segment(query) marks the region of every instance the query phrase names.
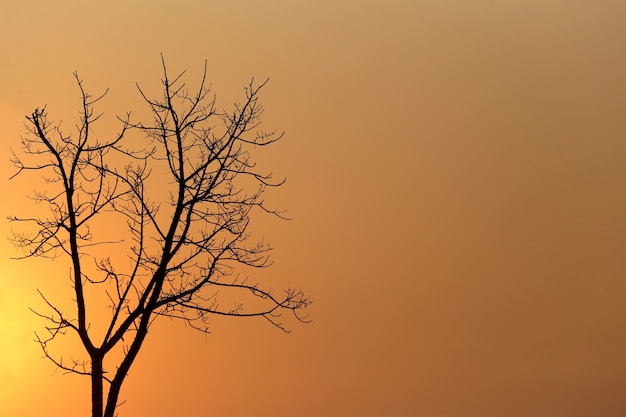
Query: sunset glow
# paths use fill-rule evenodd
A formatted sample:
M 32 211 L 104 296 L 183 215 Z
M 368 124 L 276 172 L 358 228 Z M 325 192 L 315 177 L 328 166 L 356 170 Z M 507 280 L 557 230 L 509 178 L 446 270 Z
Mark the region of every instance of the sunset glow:
M 311 417 L 326 416 L 367 417 L 622 417 L 626 406 L 626 255 L 626 81 L 626 2 L 461 0 L 322 1 L 266 1 L 48 2 L 5 1 L 1 6 L 0 133 L 2 216 L 36 214 L 41 208 L 26 197 L 43 182 L 25 176 L 11 180 L 10 149 L 18 150 L 26 116 L 42 105 L 69 133 L 78 121 L 80 98 L 72 72 L 77 71 L 91 93 L 109 91 L 98 110 L 105 113 L 95 132 L 106 137 L 119 128 L 118 116 L 130 111 L 139 119 L 145 112 L 136 82 L 153 95 L 160 90 L 161 52 L 173 73 L 184 71 L 191 87 L 208 59 L 208 81 L 224 109 L 240 97 L 249 80 L 271 78 L 260 99 L 264 107 L 263 128 L 285 130 L 285 139 L 254 154 L 261 167 L 288 181 L 265 197 L 270 206 L 287 209 L 288 221 L 260 216 L 253 232 L 274 246 L 272 268 L 245 273 L 275 288 L 294 286 L 313 296 L 310 325 L 287 320 L 288 335 L 260 320 L 213 318 L 208 336 L 168 318 L 155 322 L 123 388 L 119 416 Z M 63 374 L 44 358 L 33 334 L 44 332 L 45 323 L 29 310 L 45 308 L 38 289 L 61 304 L 73 300 L 68 265 L 63 259 L 18 261 L 9 259 L 20 255 L 6 238 L 16 225 L 0 221 L 0 329 L 0 416 L 88 416 L 89 378 Z M 78 346 L 70 335 L 53 349 L 69 359 Z

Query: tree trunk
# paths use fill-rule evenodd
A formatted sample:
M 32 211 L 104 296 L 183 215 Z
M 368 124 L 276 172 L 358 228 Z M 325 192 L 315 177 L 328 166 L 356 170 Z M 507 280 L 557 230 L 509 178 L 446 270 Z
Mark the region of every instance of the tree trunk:
M 106 404 L 106 408 L 104 411 L 104 416 L 102 413 L 97 417 L 114 417 L 114 414 L 117 407 L 117 403 L 122 384 L 126 377 L 129 369 L 136 358 L 139 351 L 147 334 L 147 328 L 149 323 L 150 313 L 145 313 L 144 315 L 136 336 L 117 370 L 114 378 L 112 380 L 108 392 Z
M 99 351 L 91 355 L 92 368 L 91 371 L 92 399 L 92 417 L 103 417 L 103 358 Z

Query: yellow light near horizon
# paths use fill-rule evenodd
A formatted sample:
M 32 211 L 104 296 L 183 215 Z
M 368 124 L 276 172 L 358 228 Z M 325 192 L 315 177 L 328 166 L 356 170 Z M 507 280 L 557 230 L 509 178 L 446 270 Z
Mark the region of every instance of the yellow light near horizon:
M 0 341 L 0 385 L 6 386 L 4 379 L 18 373 L 22 373 L 32 358 L 33 350 L 37 347 L 33 340 L 34 323 L 36 316 L 27 309 L 28 302 L 27 293 L 18 285 L 13 285 L 7 290 L 0 292 L 0 327 L 2 334 Z M 9 277 L 10 281 L 15 281 L 10 269 L 0 264 L 0 276 Z

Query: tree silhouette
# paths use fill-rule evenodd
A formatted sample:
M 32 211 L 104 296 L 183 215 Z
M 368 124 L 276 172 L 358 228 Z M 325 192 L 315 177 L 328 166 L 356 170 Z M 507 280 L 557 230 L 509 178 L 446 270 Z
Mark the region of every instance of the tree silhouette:
M 284 311 L 292 312 L 299 321 L 306 321 L 305 309 L 311 302 L 300 290 L 289 288 L 278 294 L 237 274 L 237 266 L 260 268 L 269 266 L 269 244 L 252 240 L 249 228 L 251 216 L 260 212 L 282 217 L 280 212 L 267 208 L 262 199 L 264 189 L 283 184 L 257 168 L 250 155 L 252 148 L 269 145 L 281 139 L 282 133 L 260 131 L 261 105 L 258 100 L 260 90 L 267 84 L 251 81 L 245 88 L 245 99 L 228 111 L 219 111 L 206 81 L 206 62 L 199 87 L 190 92 L 183 80 L 185 72 L 170 79 L 163 59 L 162 95 L 154 99 L 137 87 L 151 114 L 150 122 L 133 122 L 130 113 L 119 119 L 122 127 L 112 139 L 97 139 L 93 126 L 102 117 L 93 108 L 107 93 L 94 98 L 86 91 L 80 78 L 74 73 L 81 95 L 80 120 L 73 135 L 64 133 L 60 124 L 50 121 L 45 107 L 36 109 L 27 119 L 27 134 L 23 137 L 21 157 L 13 153 L 12 161 L 18 170 L 12 177 L 31 171 L 39 171 L 46 188 L 31 197 L 47 208 L 46 213 L 32 217 L 11 217 L 11 221 L 23 223 L 22 231 L 11 236 L 14 244 L 24 252 L 21 258 L 42 257 L 64 257 L 70 261 L 75 310 L 65 311 L 41 294 L 50 310 L 36 313 L 48 322 L 46 337 L 36 336 L 45 355 L 64 371 L 90 376 L 92 389 L 92 417 L 113 417 L 123 382 L 142 346 L 151 323 L 158 315 L 182 319 L 199 330 L 207 332 L 207 319 L 212 316 L 261 317 L 286 332 L 279 318 Z M 75 332 L 84 348 L 85 358 L 66 361 L 50 352 L 49 343 L 65 332 Z M 103 319 L 102 306 L 107 307 L 108 317 Z

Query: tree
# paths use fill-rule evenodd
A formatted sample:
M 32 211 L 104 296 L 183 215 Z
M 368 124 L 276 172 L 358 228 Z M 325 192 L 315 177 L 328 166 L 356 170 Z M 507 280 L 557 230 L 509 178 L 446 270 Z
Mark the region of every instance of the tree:
M 36 109 L 26 118 L 27 133 L 22 139 L 22 157 L 13 152 L 12 162 L 18 168 L 13 177 L 31 171 L 40 172 L 45 184 L 45 190 L 34 194 L 32 199 L 48 208 L 46 214 L 30 217 L 10 217 L 12 221 L 22 223 L 22 231 L 11 236 L 14 244 L 24 252 L 21 258 L 44 257 L 63 257 L 69 261 L 75 311 L 65 311 L 42 294 L 49 311 L 36 313 L 47 321 L 47 336 L 37 338 L 46 357 L 64 371 L 90 376 L 92 392 L 92 417 L 113 417 L 123 382 L 141 348 L 153 320 L 160 316 L 177 318 L 202 331 L 207 331 L 207 319 L 212 316 L 261 317 L 286 332 L 279 318 L 282 312 L 289 311 L 300 321 L 306 321 L 305 309 L 311 301 L 302 291 L 288 288 L 280 295 L 235 273 L 242 267 L 263 268 L 269 266 L 270 245 L 251 240 L 250 219 L 261 212 L 281 217 L 281 213 L 266 206 L 262 198 L 266 187 L 279 187 L 284 181 L 277 181 L 257 168 L 250 155 L 251 148 L 269 145 L 281 139 L 282 133 L 260 131 L 261 105 L 258 100 L 260 91 L 268 82 L 255 83 L 253 79 L 245 88 L 245 99 L 230 111 L 218 111 L 206 80 L 206 62 L 199 87 L 191 93 L 183 82 L 184 72 L 171 79 L 163 59 L 162 96 L 153 99 L 137 84 L 138 91 L 150 110 L 150 122 L 133 122 L 130 113 L 120 118 L 121 128 L 113 137 L 105 140 L 96 138 L 93 127 L 102 115 L 93 108 L 107 93 L 94 97 L 87 92 L 80 78 L 74 73 L 83 100 L 75 135 L 64 133 L 60 123 L 51 122 L 45 107 Z M 48 344 L 65 332 L 74 332 L 79 337 L 85 358 L 65 361 L 52 353 Z M 102 305 L 107 308 L 108 319 L 102 323 Z M 111 238 L 111 230 L 123 238 Z M 124 256 L 111 256 L 112 251 Z

